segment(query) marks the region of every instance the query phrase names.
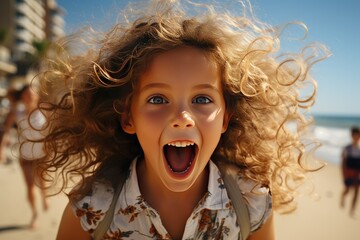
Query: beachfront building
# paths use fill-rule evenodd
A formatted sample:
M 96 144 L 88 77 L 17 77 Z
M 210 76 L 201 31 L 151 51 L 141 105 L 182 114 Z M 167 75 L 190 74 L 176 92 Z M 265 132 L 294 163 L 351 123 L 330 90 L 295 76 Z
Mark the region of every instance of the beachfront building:
M 57 5 L 56 0 L 1 0 L 0 5 L 0 29 L 6 30 L 6 34 L 7 36 L 3 44 L 10 49 L 13 61 L 17 61 L 24 58 L 29 55 L 34 54 L 36 50 L 34 46 L 34 41 L 39 41 L 46 40 L 51 41 L 64 35 L 64 18 L 63 20 L 64 11 L 61 7 Z
M 17 68 L 15 64 L 10 60 L 10 50 L 6 47 L 0 44 L 0 98 L 5 95 L 6 92 L 3 90 L 6 88 L 7 76 L 11 74 L 15 74 L 17 70 Z
M 14 62 L 16 66 L 16 72 L 9 75 L 5 81 L 1 80 L 0 86 L 4 88 L 14 83 L 20 82 L 29 81 L 29 70 L 39 56 L 39 48 L 44 47 L 40 45 L 51 42 L 64 35 L 64 26 L 65 24 L 63 16 L 65 14 L 65 10 L 59 6 L 55 0 L 0 0 L 0 31 L 4 37 L 0 43 L 0 45 L 8 49 L 11 62 Z

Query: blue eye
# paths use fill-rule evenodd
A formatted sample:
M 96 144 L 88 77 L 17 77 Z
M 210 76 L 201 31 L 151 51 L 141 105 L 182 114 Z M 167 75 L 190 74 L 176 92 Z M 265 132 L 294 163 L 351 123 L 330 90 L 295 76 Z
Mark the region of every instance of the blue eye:
M 168 103 L 163 97 L 159 96 L 155 96 L 151 97 L 148 101 L 149 103 L 156 104 L 163 104 Z
M 198 96 L 200 97 L 196 97 L 192 102 L 192 103 L 201 104 L 207 104 L 212 102 L 213 101 L 209 98 L 204 96 Z

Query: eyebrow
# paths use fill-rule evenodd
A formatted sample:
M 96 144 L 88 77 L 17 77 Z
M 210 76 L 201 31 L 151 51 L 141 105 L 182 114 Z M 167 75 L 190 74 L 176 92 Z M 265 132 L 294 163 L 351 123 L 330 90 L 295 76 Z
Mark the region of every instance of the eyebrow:
M 220 89 L 213 85 L 209 84 L 199 84 L 201 85 L 197 85 L 193 88 L 196 89 L 200 89 L 198 90 L 203 89 L 209 89 L 214 90 L 218 92 L 220 92 Z
M 151 84 L 147 84 L 140 89 L 140 91 L 144 91 L 148 89 L 155 88 L 162 88 L 169 89 L 172 87 L 168 84 L 164 83 L 149 83 Z M 193 89 L 198 90 L 204 89 L 208 89 L 216 91 L 220 93 L 221 93 L 220 89 L 215 86 L 211 85 L 212 84 L 208 84 L 204 83 L 206 84 L 200 84 L 195 86 Z
M 149 83 L 151 84 L 147 84 L 140 89 L 140 91 L 144 91 L 148 89 L 155 88 L 162 88 L 169 89 L 171 88 L 170 85 L 163 83 Z

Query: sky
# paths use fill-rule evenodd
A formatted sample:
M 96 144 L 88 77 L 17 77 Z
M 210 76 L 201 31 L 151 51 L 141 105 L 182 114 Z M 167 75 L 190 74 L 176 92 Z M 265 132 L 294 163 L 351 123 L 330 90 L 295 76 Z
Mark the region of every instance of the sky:
M 332 53 L 331 57 L 313 66 L 312 73 L 317 80 L 318 86 L 317 100 L 311 112 L 315 114 L 336 115 L 360 116 L 360 16 L 359 12 L 360 8 L 360 1 L 354 0 L 344 0 L 340 1 L 331 0 L 252 0 L 251 2 L 257 18 L 272 25 L 279 25 L 295 21 L 300 21 L 305 23 L 308 28 L 308 36 L 303 43 L 318 42 L 325 44 Z M 117 13 L 130 1 L 122 0 L 57 0 L 58 4 L 65 9 L 64 19 L 66 23 L 65 30 L 67 34 L 74 32 L 84 26 L 92 26 L 96 29 L 107 30 L 116 22 Z

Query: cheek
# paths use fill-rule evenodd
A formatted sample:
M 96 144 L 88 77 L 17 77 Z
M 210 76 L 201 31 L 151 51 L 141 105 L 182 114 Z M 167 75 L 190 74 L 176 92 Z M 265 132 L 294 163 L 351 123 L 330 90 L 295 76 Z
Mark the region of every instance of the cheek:
M 134 118 L 134 122 L 137 129 L 141 131 L 153 131 L 163 126 L 167 118 L 166 119 L 167 114 L 166 111 L 162 111 L 150 109 L 143 108 L 138 110 L 135 117 Z
M 203 124 L 209 126 L 222 128 L 224 119 L 224 110 L 223 112 L 222 108 L 214 108 L 216 109 L 211 108 L 207 109 L 206 108 L 196 112 L 198 112 L 199 119 L 202 125 Z

